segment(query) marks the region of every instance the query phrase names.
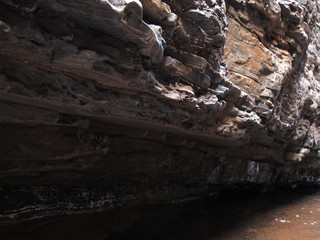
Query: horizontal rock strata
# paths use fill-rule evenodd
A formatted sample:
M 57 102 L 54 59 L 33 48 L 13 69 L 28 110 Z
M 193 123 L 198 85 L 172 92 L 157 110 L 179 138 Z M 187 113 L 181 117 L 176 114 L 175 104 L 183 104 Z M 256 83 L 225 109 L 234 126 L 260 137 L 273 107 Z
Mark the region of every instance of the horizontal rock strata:
M 320 98 L 320 39 L 320 4 L 314 0 L 303 1 L 283 0 L 201 0 L 197 1 L 159 0 L 101 0 L 97 1 L 73 0 L 0 0 L 0 147 L 0 221 L 21 220 L 50 215 L 106 210 L 115 206 L 126 204 L 175 201 L 205 194 L 222 186 L 242 183 L 275 184 L 319 181 L 320 109 L 318 105 Z

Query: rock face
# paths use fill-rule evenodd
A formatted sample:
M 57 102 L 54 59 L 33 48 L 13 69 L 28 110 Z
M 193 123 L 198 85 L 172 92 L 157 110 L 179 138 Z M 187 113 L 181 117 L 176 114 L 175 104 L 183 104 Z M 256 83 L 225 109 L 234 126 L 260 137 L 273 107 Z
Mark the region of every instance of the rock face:
M 320 43 L 320 3 L 315 0 L 227 0 L 183 0 L 89 0 L 0 0 L 0 134 L 0 221 L 8 221 L 60 214 L 105 210 L 118 205 L 151 202 L 169 202 L 202 195 L 226 185 L 243 183 L 276 184 L 295 182 L 318 182 L 320 178 L 319 152 L 320 144 Z

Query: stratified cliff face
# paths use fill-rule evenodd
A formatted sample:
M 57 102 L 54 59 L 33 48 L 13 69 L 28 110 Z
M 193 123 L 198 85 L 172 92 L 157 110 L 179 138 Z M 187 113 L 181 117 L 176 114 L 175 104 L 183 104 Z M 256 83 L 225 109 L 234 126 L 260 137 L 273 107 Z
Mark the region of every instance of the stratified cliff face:
M 320 142 L 320 43 L 320 3 L 315 0 L 197 0 L 98 0 L 0 0 L 0 198 L 0 220 L 26 219 L 50 215 L 105 210 L 117 205 L 137 203 L 175 201 L 208 193 L 226 185 L 243 183 L 276 184 L 295 182 L 317 182 L 320 178 L 319 152 Z

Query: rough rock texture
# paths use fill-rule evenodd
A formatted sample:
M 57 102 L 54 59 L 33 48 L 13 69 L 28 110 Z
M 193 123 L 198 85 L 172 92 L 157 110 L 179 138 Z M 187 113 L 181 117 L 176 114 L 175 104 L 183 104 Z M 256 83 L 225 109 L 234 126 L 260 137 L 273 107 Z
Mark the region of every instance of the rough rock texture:
M 178 201 L 217 190 L 222 186 L 241 183 L 276 184 L 295 182 L 318 182 L 320 177 L 319 167 L 320 129 L 320 43 L 320 3 L 315 0 L 197 0 L 97 0 L 0 0 L 0 148 L 0 221 L 27 219 L 57 214 L 99 211 L 125 204 Z

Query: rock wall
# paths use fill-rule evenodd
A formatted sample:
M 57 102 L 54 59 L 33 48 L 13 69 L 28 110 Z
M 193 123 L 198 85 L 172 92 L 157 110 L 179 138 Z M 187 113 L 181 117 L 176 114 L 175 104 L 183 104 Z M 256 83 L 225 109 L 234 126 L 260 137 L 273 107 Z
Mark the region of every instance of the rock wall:
M 209 193 L 229 184 L 280 184 L 296 182 L 319 182 L 320 110 L 319 102 L 320 94 L 320 39 L 320 4 L 315 0 L 200 0 L 196 1 L 162 0 L 90 0 L 0 0 L 0 134 L 0 221 L 10 221 L 59 214 L 106 210 L 115 206 L 142 203 L 179 201 Z

